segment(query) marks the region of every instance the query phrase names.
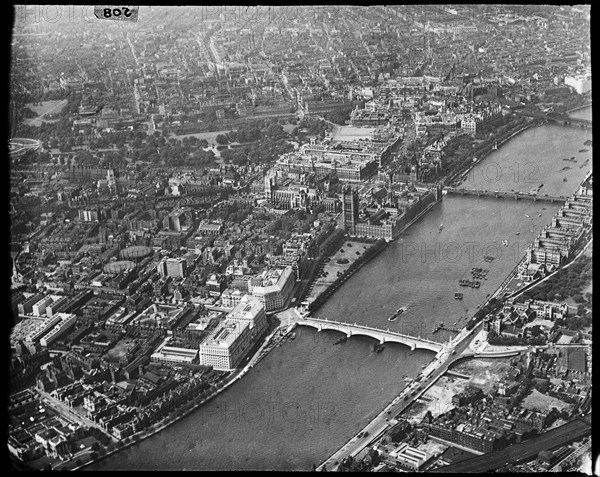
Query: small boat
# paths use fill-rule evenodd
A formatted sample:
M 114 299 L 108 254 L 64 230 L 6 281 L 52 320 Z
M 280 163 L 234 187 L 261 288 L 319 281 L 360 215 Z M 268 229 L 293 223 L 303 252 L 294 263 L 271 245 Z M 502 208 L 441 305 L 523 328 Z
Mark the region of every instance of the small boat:
M 400 307 L 402 308 L 398 308 L 395 313 L 391 315 L 388 319 L 388 321 L 392 322 L 396 320 L 400 315 L 406 311 L 407 307 Z
M 441 233 L 443 229 L 443 224 L 440 224 L 439 229 L 439 233 Z
M 341 336 L 343 337 L 340 337 L 337 341 L 333 343 L 335 345 L 343 343 L 347 340 L 347 337 L 345 336 Z
M 528 214 L 523 214 L 526 216 L 524 217 L 531 218 Z
M 520 235 L 520 232 L 517 231 L 515 234 L 516 235 Z
M 292 340 L 296 338 L 296 333 L 294 333 L 296 332 L 292 333 L 291 338 Z
M 583 149 L 579 150 L 580 153 L 587 152 L 588 152 L 588 149 Z
M 541 217 L 543 215 L 540 213 L 539 212 L 538 217 Z

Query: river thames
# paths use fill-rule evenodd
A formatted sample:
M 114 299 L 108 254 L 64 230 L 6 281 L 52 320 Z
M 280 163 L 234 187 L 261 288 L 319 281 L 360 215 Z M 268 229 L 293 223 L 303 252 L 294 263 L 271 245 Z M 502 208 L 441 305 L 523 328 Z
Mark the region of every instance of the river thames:
M 592 120 L 592 108 L 591 106 L 587 106 L 572 112 L 568 115 L 572 117 L 572 118 L 577 119 Z
M 89 466 L 88 470 L 309 470 L 333 453 L 379 412 L 405 385 L 404 377 L 414 377 L 433 357 L 433 353 L 390 344 L 380 354 L 372 351 L 374 340 L 364 337 L 353 337 L 338 346 L 333 344 L 340 334 L 299 327 L 296 338 L 275 349 L 242 379 L 204 406 L 153 437 Z M 397 240 L 347 281 L 314 315 L 321 317 L 391 329 L 438 340 L 454 336 L 450 331 L 433 332 L 434 325 L 442 320 L 447 328 L 462 319 L 460 326 L 499 285 L 524 254 L 527 247 L 549 221 L 562 204 L 489 198 L 446 196 L 435 206 Z M 465 181 L 461 187 L 527 191 L 543 182 L 542 195 L 571 195 L 591 168 L 591 147 L 584 146 L 592 131 L 546 125 L 525 131 L 491 154 L 473 169 L 473 181 Z M 458 279 L 469 279 L 472 266 L 488 269 L 488 276 L 479 289 L 459 287 Z M 522 172 L 530 164 L 537 164 L 537 175 L 531 185 L 522 174 L 514 175 L 515 162 Z M 395 322 L 389 322 L 386 318 L 401 305 L 409 307 Z M 493 168 L 504 174 L 493 181 L 482 173 Z M 454 300 L 454 292 L 463 292 L 464 300 Z M 484 255 L 495 257 L 491 262 L 482 261 Z M 575 156 L 577 163 L 562 160 Z

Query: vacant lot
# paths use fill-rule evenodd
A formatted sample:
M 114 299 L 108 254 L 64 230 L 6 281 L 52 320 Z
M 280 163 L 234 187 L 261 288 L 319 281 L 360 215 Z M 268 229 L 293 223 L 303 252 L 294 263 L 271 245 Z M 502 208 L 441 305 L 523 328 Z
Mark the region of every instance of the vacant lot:
M 404 416 L 411 421 L 420 422 L 426 413 L 430 410 L 434 417 L 447 412 L 454 407 L 452 404 L 452 397 L 456 394 L 464 390 L 469 382 L 468 380 L 449 376 L 442 376 L 437 382 L 426 391 L 421 398 L 416 401 L 408 410 Z
M 107 352 L 106 359 L 112 362 L 118 362 L 127 352 L 134 344 L 134 341 L 131 339 L 125 339 L 117 342 L 114 347 Z
M 561 400 L 545 394 L 541 393 L 537 389 L 533 389 L 531 393 L 523 399 L 522 406 L 528 409 L 541 411 L 550 409 L 555 406 L 560 412 L 560 410 L 569 406 L 568 404 Z
M 419 450 L 435 456 L 442 454 L 449 446 L 436 441 L 430 438 L 426 443 L 420 444 L 416 447 Z
M 499 359 L 494 359 L 482 360 L 484 359 L 471 360 L 452 368 L 456 372 L 470 376 L 473 376 L 468 383 L 481 388 L 486 393 L 494 387 L 494 385 L 512 368 L 508 362 L 510 358 L 501 358 Z

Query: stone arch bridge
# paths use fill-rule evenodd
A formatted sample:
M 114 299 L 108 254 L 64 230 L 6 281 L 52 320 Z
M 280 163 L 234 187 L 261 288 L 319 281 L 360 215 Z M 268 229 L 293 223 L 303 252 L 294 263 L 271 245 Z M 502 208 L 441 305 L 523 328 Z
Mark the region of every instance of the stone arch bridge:
M 367 336 L 378 340 L 380 344 L 389 343 L 399 343 L 410 347 L 411 350 L 418 349 L 425 349 L 437 353 L 442 349 L 443 345 L 437 342 L 418 337 L 416 337 L 378 328 L 361 325 L 327 320 L 323 319 L 304 316 L 293 321 L 298 325 L 314 327 L 319 331 L 326 330 L 333 330 L 345 333 L 347 337 L 356 336 Z

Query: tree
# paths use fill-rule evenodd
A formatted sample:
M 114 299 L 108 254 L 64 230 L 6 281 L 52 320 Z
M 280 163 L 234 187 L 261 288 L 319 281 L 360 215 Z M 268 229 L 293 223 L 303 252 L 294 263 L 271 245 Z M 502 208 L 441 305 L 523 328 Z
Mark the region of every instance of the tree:
M 586 301 L 582 295 L 580 294 L 575 294 L 573 297 L 573 301 L 578 304 L 583 303 Z
M 532 337 L 536 337 L 542 334 L 542 331 L 540 326 L 538 325 L 536 325 L 532 327 L 531 326 L 530 330 Z

